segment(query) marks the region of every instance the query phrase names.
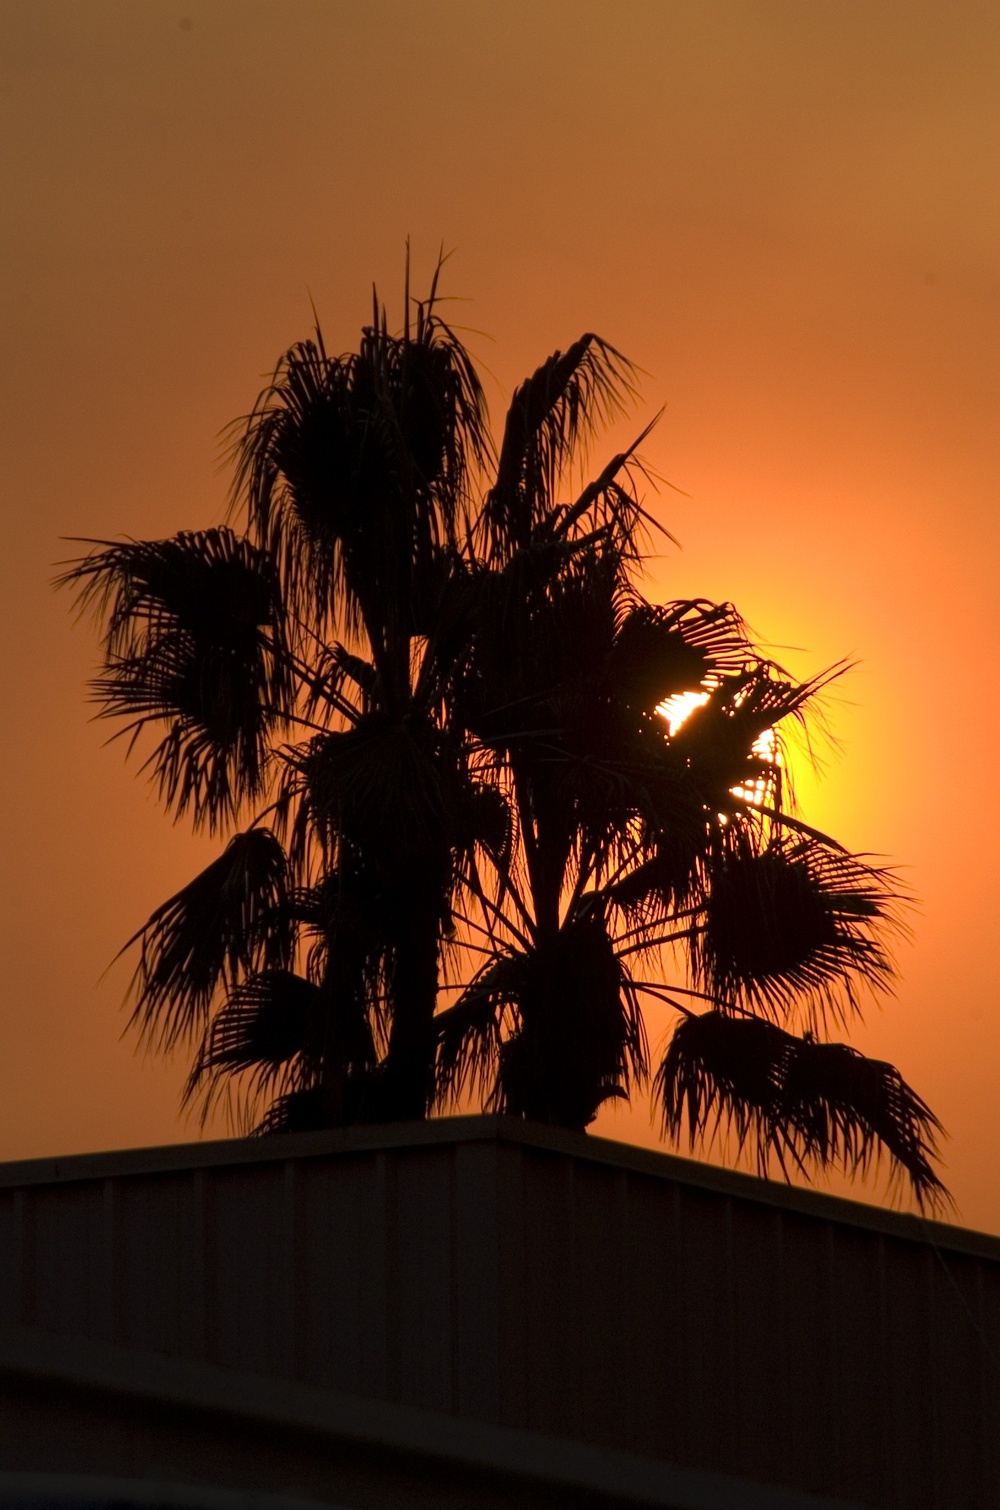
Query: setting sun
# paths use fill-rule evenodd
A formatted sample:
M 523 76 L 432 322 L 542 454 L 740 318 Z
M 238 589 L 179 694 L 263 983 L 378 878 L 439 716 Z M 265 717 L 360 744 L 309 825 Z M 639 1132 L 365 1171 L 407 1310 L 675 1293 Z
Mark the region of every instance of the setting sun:
M 679 692 L 666 699 L 658 706 L 656 711 L 667 722 L 669 735 L 673 737 L 695 709 L 706 704 L 710 696 L 709 690 Z
M 711 695 L 711 688 L 673 694 L 658 705 L 656 711 L 667 723 L 669 736 L 674 737 L 696 710 L 706 705 Z M 733 795 L 749 803 L 771 806 L 774 795 L 774 774 L 763 773 L 731 789 Z M 774 729 L 765 729 L 751 746 L 751 755 L 780 772 L 785 762 Z

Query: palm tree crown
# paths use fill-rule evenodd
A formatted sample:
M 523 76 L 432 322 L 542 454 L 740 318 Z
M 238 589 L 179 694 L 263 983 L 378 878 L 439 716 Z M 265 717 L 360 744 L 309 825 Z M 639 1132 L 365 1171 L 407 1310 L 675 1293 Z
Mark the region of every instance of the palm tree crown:
M 157 541 L 98 542 L 63 575 L 104 622 L 103 666 L 93 685 L 102 716 L 118 719 L 131 747 L 150 729 L 158 739 L 146 761 L 167 809 L 230 839 L 216 861 L 158 909 L 135 936 L 134 1026 L 158 1047 L 193 1046 L 188 1098 L 234 1093 L 245 1126 L 277 1131 L 426 1115 L 471 1094 L 502 1112 L 583 1129 L 605 1101 L 651 1081 L 665 1136 L 701 1141 L 728 1127 L 765 1170 L 838 1166 L 862 1174 L 881 1158 L 931 1204 L 944 1192 L 932 1165 L 938 1122 L 894 1069 L 826 1036 L 858 1010 L 862 988 L 885 989 L 894 976 L 888 947 L 903 899 L 891 873 L 849 853 L 790 812 L 783 756 L 784 730 L 803 719 L 837 668 L 801 684 L 758 651 L 733 606 L 697 599 L 651 605 L 635 585 L 650 518 L 640 501 L 639 439 L 575 496 L 564 496 L 580 447 L 634 398 L 634 369 L 614 348 L 589 333 L 545 362 L 515 393 L 496 448 L 474 362 L 438 311 L 436 283 L 397 335 L 377 302 L 357 352 L 331 357 L 320 334 L 291 348 L 234 438 L 236 528 L 225 526 Z M 660 1062 L 651 1066 L 641 1003 L 650 998 L 674 1010 L 677 1022 Z M 685 719 L 663 717 L 682 694 L 692 709 Z

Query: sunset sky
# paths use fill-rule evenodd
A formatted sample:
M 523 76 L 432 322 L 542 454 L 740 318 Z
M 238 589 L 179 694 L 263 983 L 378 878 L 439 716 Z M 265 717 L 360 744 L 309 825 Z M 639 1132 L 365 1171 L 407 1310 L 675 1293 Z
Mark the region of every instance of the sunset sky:
M 176 1113 L 186 1063 L 144 1060 L 121 1035 L 128 964 L 102 971 L 145 916 L 217 851 L 169 822 L 85 702 L 97 636 L 48 585 L 71 536 L 158 536 L 219 521 L 227 498 L 218 431 L 249 407 L 281 350 L 310 331 L 312 298 L 332 349 L 349 350 L 370 310 L 373 279 L 401 323 L 403 246 L 410 236 L 418 290 L 445 245 L 450 312 L 484 366 L 496 424 L 517 379 L 586 330 L 596 330 L 643 368 L 642 402 L 608 450 L 668 405 L 643 454 L 668 482 L 650 504 L 680 543 L 650 563 L 650 596 L 731 598 L 778 657 L 802 674 L 846 655 L 859 661 L 829 706 L 839 743 L 820 778 L 798 771 L 804 816 L 854 848 L 892 858 L 919 899 L 896 998 L 872 1006 L 856 1046 L 895 1062 L 946 1123 L 945 1172 L 962 1223 L 1000 1233 L 1000 1004 L 995 975 L 1000 903 L 998 654 L 1000 650 L 1000 8 L 983 0 L 208 0 L 4 0 L 0 6 L 3 322 L 2 394 L 4 769 L 0 1159 L 192 1139 L 200 1129 Z M 654 1142 L 646 1107 L 600 1121 L 607 1135 Z

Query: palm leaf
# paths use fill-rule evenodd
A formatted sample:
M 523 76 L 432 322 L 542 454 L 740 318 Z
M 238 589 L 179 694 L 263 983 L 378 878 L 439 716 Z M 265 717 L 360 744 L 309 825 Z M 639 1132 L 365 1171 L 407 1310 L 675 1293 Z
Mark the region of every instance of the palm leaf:
M 471 360 L 455 333 L 434 313 L 433 299 L 419 306 L 416 332 L 393 337 L 376 303 L 375 322 L 364 330 L 358 353 L 328 357 L 320 332 L 286 352 L 237 439 L 235 496 L 246 496 L 253 533 L 275 549 L 291 601 L 321 631 L 330 616 L 350 636 L 364 628 L 376 656 L 391 622 L 407 630 L 427 617 L 427 593 L 433 597 L 443 549 L 453 550 L 467 529 L 468 474 L 483 467 L 490 454 L 485 399 Z
M 593 543 L 582 548 L 550 543 L 519 551 L 506 565 L 479 573 L 468 655 L 461 669 L 458 688 L 460 714 L 479 735 L 502 750 L 540 731 L 549 745 L 562 720 L 554 702 L 566 692 L 596 696 L 609 705 L 610 691 L 602 674 L 614 643 L 617 601 L 624 584 L 623 561 L 617 552 Z
M 661 1105 L 664 1133 L 676 1142 L 685 1130 L 691 1147 L 703 1143 L 724 1121 L 733 1124 L 741 1151 L 749 1138 L 756 1142 L 758 1157 L 766 1160 L 782 1068 L 790 1036 L 772 1024 L 754 1018 L 732 1017 L 718 1010 L 697 1015 L 687 1014 L 676 1028 L 654 1080 L 654 1093 Z
M 672 694 L 700 689 L 708 677 L 741 672 L 752 652 L 744 624 L 731 604 L 715 604 L 696 599 L 658 607 L 639 601 L 625 616 L 617 631 L 610 670 L 621 697 L 629 706 L 651 713 Z
M 492 1105 L 496 1099 L 497 1068 L 504 1038 L 504 1028 L 512 981 L 516 984 L 516 965 L 509 954 L 500 954 L 479 971 L 457 1002 L 435 1017 L 436 1058 L 434 1084 L 434 1101 L 438 1107 L 455 1106 L 468 1089 L 478 1094 L 482 1104 Z
M 310 659 L 310 675 L 305 685 L 304 712 L 309 719 L 320 717 L 326 719 L 335 713 L 352 723 L 379 702 L 378 672 L 368 659 L 352 652 L 339 642 L 328 645 L 319 640 L 314 647 Z
M 586 334 L 564 352 L 556 352 L 517 390 L 508 411 L 495 482 L 489 494 L 481 520 L 494 558 L 506 561 L 515 549 L 528 547 L 533 530 L 548 518 L 555 503 L 554 490 L 581 441 L 586 441 L 597 426 L 617 416 L 634 393 L 632 366 L 620 353 L 594 335 Z
M 263 963 L 274 967 L 289 966 L 294 944 L 294 932 L 288 906 L 287 861 L 280 843 L 268 829 L 261 827 L 233 836 L 223 854 L 157 910 L 125 948 L 138 941 L 141 955 L 131 986 L 137 1000 L 131 1021 L 145 1038 L 160 1049 L 169 1049 L 203 1028 L 215 992 L 225 985 L 233 986 Z
M 60 583 L 76 586 L 81 607 L 93 607 L 105 623 L 105 667 L 91 684 L 103 717 L 123 718 L 131 749 L 147 725 L 167 725 L 167 732 L 147 761 L 164 801 L 179 815 L 191 809 L 196 825 L 206 821 L 212 830 L 234 816 L 240 801 L 262 793 L 269 741 L 290 712 L 293 694 L 283 604 L 273 558 L 227 529 L 219 529 L 148 542 L 104 542 L 65 573 Z
M 633 1082 L 642 1080 L 646 1072 L 645 1039 L 635 991 L 623 963 L 617 958 L 601 911 L 592 898 L 554 936 L 538 939 L 530 950 L 508 954 L 502 963 L 502 976 L 491 984 L 493 1000 L 511 1007 L 515 1026 L 500 1048 L 495 1104 L 504 1113 L 581 1129 L 590 1123 L 605 1100 L 627 1095 Z
M 715 813 L 731 814 L 746 810 L 748 793 L 763 788 L 769 799 L 767 806 L 781 808 L 783 775 L 781 723 L 789 718 L 806 730 L 805 714 L 827 686 L 848 668 L 840 662 L 805 682 L 797 683 L 772 662 L 747 657 L 742 668 L 707 677 L 708 697 L 702 705 L 694 707 L 679 728 L 671 734 L 671 744 L 677 755 L 688 763 L 694 779 L 702 789 L 706 806 Z M 773 733 L 777 742 L 774 756 L 761 755 L 758 743 L 763 735 Z
M 303 782 L 306 807 L 303 819 L 332 855 L 343 838 L 382 870 L 403 863 L 404 856 L 426 857 L 446 851 L 456 836 L 456 808 L 462 795 L 438 732 L 429 724 L 394 720 L 379 711 L 363 715 L 353 728 L 316 736 L 301 749 L 288 754 L 289 767 Z
M 278 1135 L 326 1130 L 332 1125 L 327 1104 L 321 1086 L 305 1085 L 284 1092 L 275 1099 L 251 1131 L 255 1135 Z
M 692 940 L 691 954 L 695 983 L 716 997 L 735 1001 L 756 1012 L 783 1015 L 803 1006 L 813 1020 L 829 1012 L 842 1020 L 845 1010 L 857 1010 L 859 984 L 881 991 L 890 987 L 895 969 L 885 943 L 886 928 L 900 929 L 896 908 L 902 897 L 893 873 L 808 838 L 792 842 L 776 836 L 762 851 L 755 846 L 749 830 L 730 827 L 711 864 L 703 928 Z
M 654 786 L 650 806 L 656 825 L 640 833 L 633 847 L 633 861 L 602 891 L 608 901 L 620 908 L 630 929 L 644 929 L 653 934 L 660 932 L 660 925 L 673 914 L 702 906 L 706 898 L 704 860 L 710 826 L 697 795 L 680 780 Z
M 818 1042 L 807 1034 L 796 1046 L 785 1073 L 782 1089 L 781 1113 L 795 1129 L 804 1155 L 822 1166 L 837 1166 L 862 1176 L 877 1163 L 882 1152 L 888 1155 L 893 1170 L 908 1175 L 920 1203 L 939 1204 L 946 1193 L 929 1160 L 937 1156 L 936 1136 L 942 1132 L 941 1125 L 922 1098 L 910 1088 L 892 1064 L 867 1058 L 848 1045 Z
M 932 1166 L 940 1125 L 927 1106 L 890 1064 L 868 1059 L 847 1045 L 818 1043 L 809 1033 L 800 1039 L 770 1022 L 713 1011 L 684 1017 L 674 1033 L 654 1081 L 654 1092 L 660 1101 L 664 1133 L 676 1141 L 685 1130 L 692 1146 L 701 1144 L 727 1125 L 735 1131 L 740 1149 L 750 1145 L 763 1175 L 774 1156 L 787 1176 L 789 1159 L 804 1173 L 809 1164 L 863 1176 L 887 1157 L 892 1178 L 907 1177 L 920 1207 L 939 1205 L 946 1193 Z
M 236 1072 L 258 1066 L 279 1067 L 304 1050 L 307 1044 L 310 1018 L 317 1010 L 321 992 L 312 982 L 288 970 L 266 970 L 249 977 L 235 987 L 209 1027 L 193 1082 L 212 1071 Z
M 310 1021 L 318 1011 L 319 990 L 309 981 L 286 970 L 265 970 L 243 981 L 232 989 L 226 1002 L 208 1026 L 185 1087 L 184 1101 L 202 1096 L 202 1116 L 205 1121 L 223 1087 L 230 1096 L 236 1083 L 241 1083 L 242 1103 L 238 1121 L 245 1128 L 253 1122 L 253 1108 L 295 1077 L 289 1063 L 301 1053 L 309 1036 Z
M 375 1041 L 384 1044 L 386 1036 L 386 1005 L 390 990 L 392 928 L 379 879 L 370 866 L 343 850 L 338 867 L 327 871 L 316 885 L 296 894 L 295 910 L 302 923 L 303 942 L 308 945 L 308 975 L 323 991 L 323 1029 L 318 1028 L 307 1046 L 308 1057 L 317 1063 L 334 1053 L 348 1069 L 371 1070 L 376 1061 Z

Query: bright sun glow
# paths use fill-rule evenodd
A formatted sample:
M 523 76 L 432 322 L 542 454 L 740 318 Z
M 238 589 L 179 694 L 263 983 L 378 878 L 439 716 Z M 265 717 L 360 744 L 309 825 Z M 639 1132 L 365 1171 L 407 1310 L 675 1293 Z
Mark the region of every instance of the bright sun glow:
M 667 723 L 670 736 L 674 735 L 697 708 L 706 705 L 710 695 L 709 690 L 679 692 L 666 699 L 655 710 Z M 751 803 L 770 806 L 774 798 L 774 778 L 759 774 L 751 780 L 732 789 L 733 795 Z M 779 769 L 783 764 L 774 729 L 766 729 L 754 742 L 751 752 L 753 756 Z
M 689 691 L 675 694 L 664 700 L 655 711 L 667 721 L 669 734 L 673 736 L 696 708 L 705 704 L 710 696 L 709 691 Z
M 751 803 L 766 806 L 773 806 L 775 794 L 775 783 L 773 777 L 759 775 L 751 780 L 732 789 L 733 795 Z M 753 744 L 751 753 L 756 758 L 769 762 L 772 766 L 780 768 L 782 764 L 781 752 L 778 747 L 774 729 L 766 729 Z
M 777 743 L 774 728 L 768 728 L 760 735 L 752 747 L 752 754 L 761 759 L 781 764 L 780 753 L 777 748 Z

